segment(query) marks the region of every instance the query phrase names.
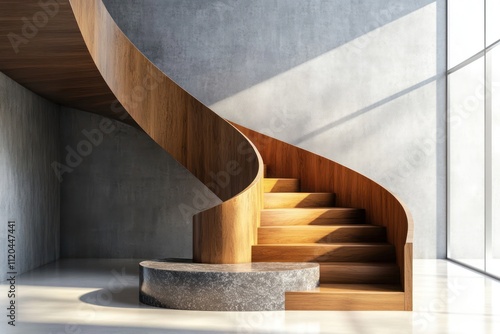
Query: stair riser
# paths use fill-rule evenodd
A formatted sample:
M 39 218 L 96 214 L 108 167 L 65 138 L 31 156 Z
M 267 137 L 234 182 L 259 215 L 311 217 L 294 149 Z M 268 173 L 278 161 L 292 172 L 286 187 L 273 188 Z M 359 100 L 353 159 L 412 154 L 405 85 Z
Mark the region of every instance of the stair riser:
M 263 210 L 261 213 L 261 226 L 279 226 L 302 225 L 323 225 L 346 224 L 357 224 L 364 223 L 364 211 L 360 210 L 337 210 L 333 209 L 329 210 L 305 209 L 283 210 L 275 209 L 273 210 Z
M 261 226 L 288 226 L 311 225 L 332 225 L 355 224 L 361 224 L 365 222 L 363 220 L 353 219 L 342 219 L 344 218 L 337 219 L 333 219 L 329 218 L 325 219 L 322 218 L 313 220 L 297 218 L 296 219 L 292 218 L 291 219 L 278 217 L 279 218 L 265 217 L 261 217 Z
M 299 292 L 285 292 L 285 310 L 311 310 L 356 311 L 369 311 L 373 310 L 386 311 L 391 311 L 404 310 L 404 293 L 395 293 L 365 294 L 361 293 L 355 294 L 345 294 L 341 293 L 335 294 L 331 294 Z
M 297 179 L 264 179 L 264 192 L 270 193 L 271 192 L 275 193 L 284 192 L 299 192 L 300 190 L 299 180 Z
M 320 263 L 320 282 L 330 284 L 400 284 L 399 271 L 398 266 L 376 266 L 376 264 L 371 266 L 343 265 L 339 264 L 333 265 L 324 263 Z
M 264 193 L 264 209 L 283 208 L 302 208 L 325 207 L 330 207 L 335 205 L 335 194 L 312 194 L 290 193 Z
M 331 243 L 354 242 L 384 242 L 386 238 L 386 232 L 383 227 L 367 226 L 337 227 L 306 227 L 298 228 L 286 227 L 271 227 L 259 228 L 258 235 L 258 244 L 282 244 L 305 243 Z
M 278 246 L 256 245 L 252 247 L 252 261 L 257 262 L 390 262 L 395 261 L 395 256 L 394 249 L 391 245 L 371 246 L 335 246 L 322 248 L 318 248 L 314 246 Z

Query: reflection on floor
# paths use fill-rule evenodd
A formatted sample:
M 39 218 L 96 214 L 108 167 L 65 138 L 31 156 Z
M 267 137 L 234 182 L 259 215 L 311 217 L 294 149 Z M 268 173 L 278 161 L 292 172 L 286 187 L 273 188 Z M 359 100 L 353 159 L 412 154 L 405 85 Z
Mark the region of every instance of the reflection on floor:
M 496 258 L 490 258 L 486 259 L 482 258 L 481 259 L 459 258 L 453 259 L 457 262 L 476 269 L 480 271 L 487 272 L 492 275 L 496 277 L 500 277 L 500 259 Z
M 7 325 L 7 318 L 3 314 L 0 326 L 0 333 L 208 333 L 357 333 L 384 333 L 500 333 L 500 282 L 490 279 L 445 260 L 415 260 L 414 277 L 414 312 L 340 312 L 324 311 L 320 312 L 302 311 L 257 312 L 204 312 L 160 309 L 138 304 L 138 260 L 61 260 L 18 277 L 16 301 L 17 318 L 15 328 Z M 8 286 L 4 282 L 0 287 L 0 308 L 6 310 Z

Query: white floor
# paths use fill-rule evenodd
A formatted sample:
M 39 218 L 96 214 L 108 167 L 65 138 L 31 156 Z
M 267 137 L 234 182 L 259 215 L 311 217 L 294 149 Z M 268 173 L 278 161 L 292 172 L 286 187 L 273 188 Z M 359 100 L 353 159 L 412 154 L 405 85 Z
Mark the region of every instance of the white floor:
M 213 333 L 358 333 L 471 333 L 476 334 L 487 333 L 500 334 L 500 282 L 488 278 L 444 260 L 414 260 L 414 312 L 305 312 L 300 311 L 258 312 L 207 312 L 168 310 L 150 307 L 138 304 L 138 261 L 122 260 L 62 260 L 20 276 L 16 284 L 16 328 L 7 325 L 6 311 L 8 286 L 4 283 L 0 287 L 0 333 L 70 333 Z

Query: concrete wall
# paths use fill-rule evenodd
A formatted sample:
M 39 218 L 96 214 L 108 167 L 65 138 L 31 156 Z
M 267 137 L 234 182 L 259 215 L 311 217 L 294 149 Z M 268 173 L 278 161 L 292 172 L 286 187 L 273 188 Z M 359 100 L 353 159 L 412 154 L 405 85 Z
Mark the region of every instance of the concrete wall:
M 415 256 L 419 258 L 445 257 L 445 218 L 445 127 L 445 0 L 363 1 L 215 0 L 209 1 L 187 0 L 104 0 L 119 25 L 134 43 L 167 74 L 223 117 L 340 162 L 374 179 L 398 195 L 411 209 L 415 222 Z
M 59 183 L 50 164 L 59 158 L 59 106 L 44 100 L 16 83 L 0 72 L 0 266 L 0 281 L 5 279 L 7 268 L 7 222 L 13 219 L 16 223 L 15 235 L 16 269 L 19 274 L 59 258 L 59 218 L 60 192 Z
M 214 205 L 220 201 L 200 195 L 206 188 L 143 132 L 122 123 L 105 119 L 100 116 L 68 108 L 62 108 L 61 117 L 61 140 L 63 144 L 61 158 L 61 257 L 114 258 L 138 258 L 191 257 L 192 247 L 192 231 L 191 214 Z

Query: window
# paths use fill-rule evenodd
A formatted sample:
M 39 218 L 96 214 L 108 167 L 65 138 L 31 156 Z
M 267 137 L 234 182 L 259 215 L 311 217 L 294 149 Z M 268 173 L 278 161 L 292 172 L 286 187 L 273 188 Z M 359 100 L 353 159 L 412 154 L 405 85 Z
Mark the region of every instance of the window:
M 454 0 L 448 2 L 448 200 L 448 258 L 500 278 L 500 26 L 498 16 L 500 12 L 500 0 Z

